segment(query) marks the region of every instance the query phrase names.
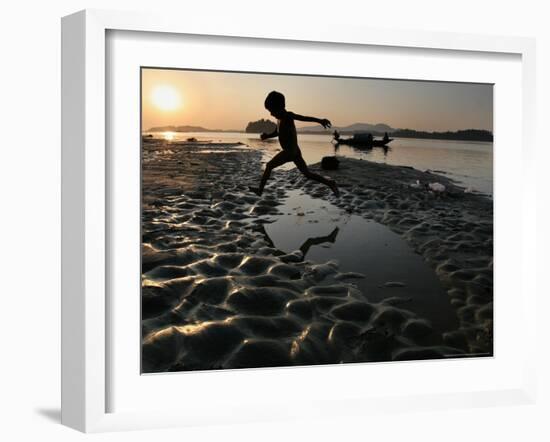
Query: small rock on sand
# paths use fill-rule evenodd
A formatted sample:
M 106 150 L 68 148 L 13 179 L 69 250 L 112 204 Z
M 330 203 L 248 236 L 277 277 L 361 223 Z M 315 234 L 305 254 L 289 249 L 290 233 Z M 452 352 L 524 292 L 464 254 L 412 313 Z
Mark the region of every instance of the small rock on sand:
M 383 284 L 385 285 L 382 286 L 389 288 L 402 287 L 406 287 L 406 284 L 402 282 L 396 281 L 389 281 Z
M 337 280 L 348 279 L 361 279 L 365 278 L 365 275 L 357 272 L 345 272 L 343 273 L 339 273 L 333 277 Z

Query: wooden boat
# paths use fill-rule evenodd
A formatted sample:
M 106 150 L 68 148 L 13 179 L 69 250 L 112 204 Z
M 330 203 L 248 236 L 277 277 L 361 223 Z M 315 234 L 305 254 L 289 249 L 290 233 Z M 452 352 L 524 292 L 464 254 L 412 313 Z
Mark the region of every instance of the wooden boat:
M 346 138 L 341 138 L 338 132 L 336 130 L 334 133 L 334 140 L 338 146 L 340 144 L 349 145 L 353 147 L 365 148 L 380 147 L 386 147 L 393 139 L 386 136 L 381 139 L 374 139 L 371 133 L 357 133 L 352 136 L 354 137 Z

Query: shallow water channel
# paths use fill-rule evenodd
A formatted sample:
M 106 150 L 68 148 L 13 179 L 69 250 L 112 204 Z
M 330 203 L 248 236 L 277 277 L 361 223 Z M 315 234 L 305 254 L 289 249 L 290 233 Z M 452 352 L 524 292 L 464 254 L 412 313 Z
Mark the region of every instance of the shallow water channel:
M 401 306 L 432 322 L 434 328 L 442 332 L 456 329 L 458 325 L 455 309 L 450 305 L 450 300 L 434 272 L 419 254 L 415 253 L 400 236 L 381 224 L 347 212 L 323 200 L 313 198 L 299 190 L 289 191 L 287 197 L 279 208 L 281 214 L 275 217 L 275 222 L 264 225 L 266 234 L 276 248 L 287 253 L 300 250 L 305 254 L 304 259 L 320 263 L 337 260 L 340 272 L 353 272 L 362 273 L 366 277 L 350 279 L 346 281 L 355 284 L 364 294 L 368 302 L 378 302 L 386 298 L 398 296 L 409 300 Z

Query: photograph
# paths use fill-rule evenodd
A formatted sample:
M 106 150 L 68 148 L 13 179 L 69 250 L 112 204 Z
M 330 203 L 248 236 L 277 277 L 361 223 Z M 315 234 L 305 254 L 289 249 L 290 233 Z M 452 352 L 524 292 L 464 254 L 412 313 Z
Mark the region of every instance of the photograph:
M 142 66 L 140 71 L 141 247 L 141 340 L 141 374 L 189 371 L 363 363 L 493 357 L 493 84 L 252 72 L 235 72 Z

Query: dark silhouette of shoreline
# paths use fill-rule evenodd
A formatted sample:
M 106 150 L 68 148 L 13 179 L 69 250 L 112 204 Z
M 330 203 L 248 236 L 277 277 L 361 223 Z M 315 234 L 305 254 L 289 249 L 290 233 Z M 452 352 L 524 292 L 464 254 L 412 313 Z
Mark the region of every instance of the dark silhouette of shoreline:
M 405 138 L 413 138 L 432 139 L 449 140 L 478 141 L 493 142 L 493 135 L 490 131 L 473 129 L 469 129 L 456 131 L 436 132 L 417 131 L 410 129 L 399 129 L 391 133 L 392 137 Z
M 277 127 L 276 123 L 270 120 L 266 119 L 260 119 L 260 120 L 248 123 L 245 130 L 246 133 L 272 133 Z
M 387 132 L 394 138 L 438 139 L 443 140 L 493 142 L 493 134 L 491 131 L 479 129 L 469 129 L 454 131 L 435 132 L 419 131 L 412 129 L 390 129 L 382 132 L 375 130 L 351 130 L 339 127 L 335 127 L 341 135 L 352 135 L 362 133 L 370 133 L 374 136 L 382 136 Z M 167 125 L 169 126 L 153 127 L 145 132 L 228 132 L 243 133 L 243 131 L 238 129 L 223 130 L 219 129 L 210 129 L 199 126 L 181 125 L 182 126 Z M 276 124 L 270 120 L 266 119 L 260 119 L 260 120 L 249 122 L 245 128 L 244 133 L 253 133 L 272 132 Z M 298 134 L 322 134 L 323 132 L 309 128 L 297 128 Z M 367 127 L 366 123 L 351 125 L 347 128 L 363 124 Z M 384 126 L 380 124 L 377 126 Z

